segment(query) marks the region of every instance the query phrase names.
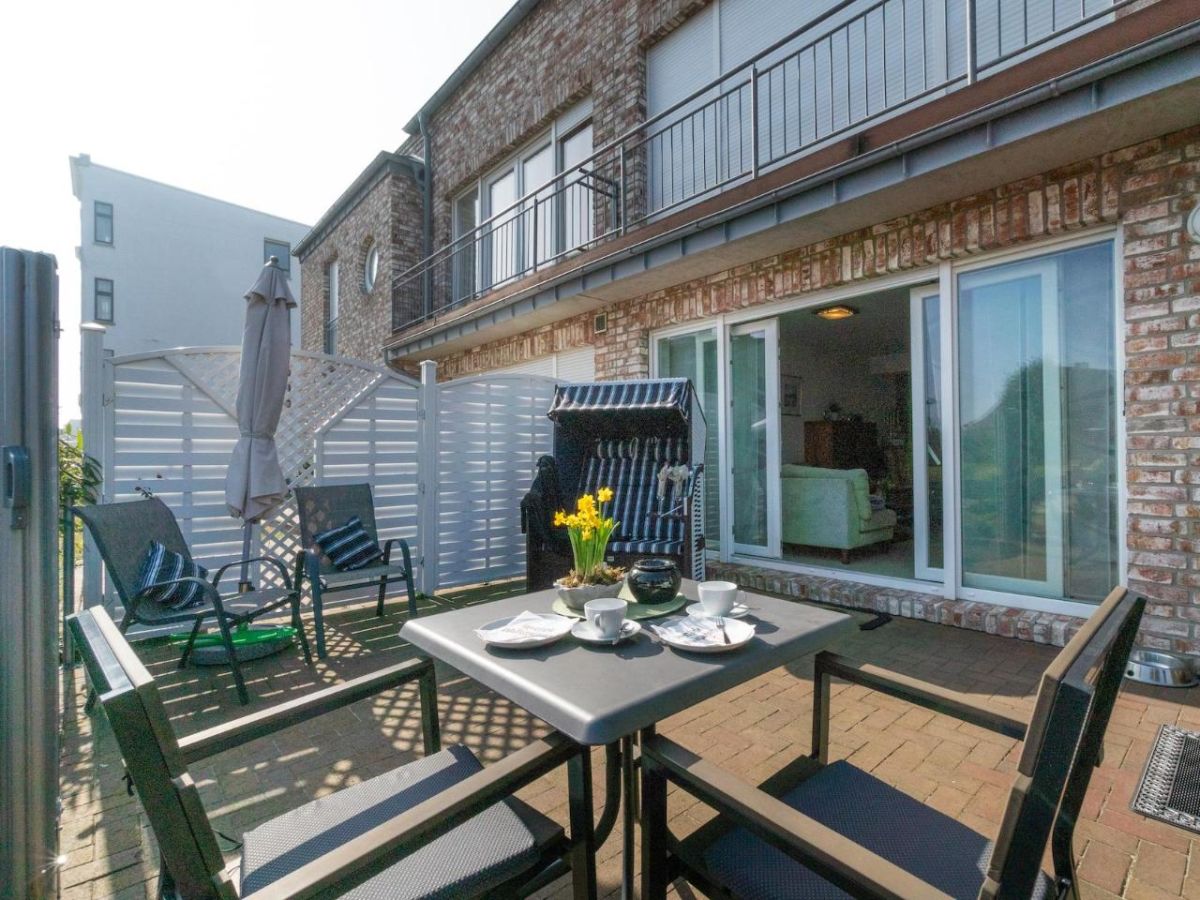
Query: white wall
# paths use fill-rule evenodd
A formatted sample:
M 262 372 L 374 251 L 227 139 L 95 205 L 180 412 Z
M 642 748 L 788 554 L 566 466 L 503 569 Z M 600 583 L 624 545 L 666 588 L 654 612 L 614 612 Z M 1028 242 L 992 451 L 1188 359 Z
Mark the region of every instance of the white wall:
M 296 245 L 310 228 L 301 224 L 92 163 L 84 156 L 71 158 L 73 192 L 80 202 L 81 322 L 94 321 L 94 278 L 110 278 L 114 283 L 114 322 L 106 326 L 105 349 L 116 355 L 160 350 L 173 347 L 241 344 L 245 291 L 252 285 L 263 264 L 263 240 L 268 238 Z M 95 200 L 113 204 L 114 244 L 96 244 L 93 233 Z M 301 294 L 299 261 L 291 258 L 291 288 L 298 302 Z M 299 346 L 299 307 L 292 312 L 293 346 Z

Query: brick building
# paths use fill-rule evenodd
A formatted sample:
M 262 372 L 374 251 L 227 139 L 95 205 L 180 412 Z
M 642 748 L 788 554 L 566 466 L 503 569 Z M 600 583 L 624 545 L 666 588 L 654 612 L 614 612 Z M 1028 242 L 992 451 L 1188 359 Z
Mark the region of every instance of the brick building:
M 521 0 L 404 128 L 409 134 L 395 154 L 381 154 L 296 249 L 305 271 L 303 343 L 411 369 L 422 359 L 437 359 L 442 378 L 505 368 L 579 379 L 689 375 L 701 390 L 709 423 L 708 543 L 712 560 L 742 578 L 832 600 L 1057 642 L 1115 581 L 1150 597 L 1144 643 L 1200 653 L 1200 218 L 1200 25 L 1190 0 L 1064 4 L 1046 0 L 977 7 L 970 31 L 963 3 L 603 0 Z M 365 277 L 375 247 L 377 275 Z

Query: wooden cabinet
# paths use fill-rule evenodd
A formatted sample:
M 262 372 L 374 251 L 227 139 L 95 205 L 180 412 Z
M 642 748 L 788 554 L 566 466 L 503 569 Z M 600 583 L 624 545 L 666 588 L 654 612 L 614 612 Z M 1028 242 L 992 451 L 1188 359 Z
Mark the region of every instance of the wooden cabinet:
M 869 422 L 844 420 L 834 421 L 817 420 L 804 422 L 805 465 L 824 468 L 841 469 L 863 468 L 871 475 L 878 475 L 884 467 L 877 426 Z

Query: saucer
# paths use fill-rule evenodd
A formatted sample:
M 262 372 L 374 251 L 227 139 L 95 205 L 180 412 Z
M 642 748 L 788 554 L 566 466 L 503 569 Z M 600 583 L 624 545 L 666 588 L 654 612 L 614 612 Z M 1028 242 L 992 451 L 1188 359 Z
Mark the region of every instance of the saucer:
M 750 612 L 750 607 L 743 603 L 735 603 L 732 609 L 722 617 L 727 618 L 738 619 L 743 617 Z M 689 615 L 695 617 L 714 617 L 705 611 L 701 603 L 695 602 L 687 606 L 685 612 Z
M 571 634 L 578 639 L 586 643 L 605 645 L 613 645 L 636 636 L 643 629 L 637 621 L 626 619 L 622 622 L 620 633 L 615 639 L 600 636 L 599 632 L 589 623 L 585 621 L 578 621 L 571 627 Z

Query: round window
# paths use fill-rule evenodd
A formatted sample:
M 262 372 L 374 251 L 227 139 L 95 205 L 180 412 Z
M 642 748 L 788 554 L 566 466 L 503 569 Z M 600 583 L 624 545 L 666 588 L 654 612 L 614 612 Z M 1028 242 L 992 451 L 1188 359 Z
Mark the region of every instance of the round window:
M 369 249 L 366 256 L 364 268 L 364 286 L 366 291 L 369 292 L 373 289 L 377 278 L 379 265 L 379 256 L 378 247 L 373 244 Z

